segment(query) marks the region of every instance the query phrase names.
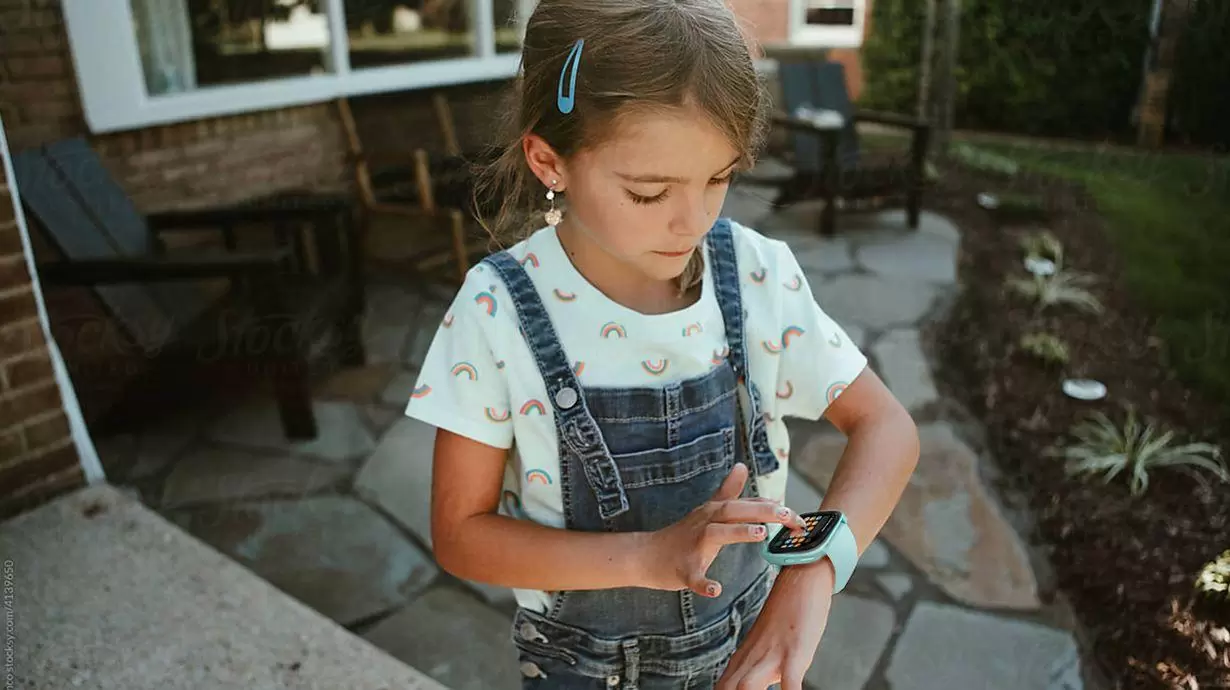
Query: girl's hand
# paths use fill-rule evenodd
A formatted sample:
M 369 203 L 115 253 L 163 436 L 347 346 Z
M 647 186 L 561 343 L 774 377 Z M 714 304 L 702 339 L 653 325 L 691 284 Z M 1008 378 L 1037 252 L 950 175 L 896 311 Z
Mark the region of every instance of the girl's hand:
M 831 605 L 835 577 L 831 563 L 827 559 L 803 566 L 790 566 L 781 571 L 760 613 L 728 664 L 715 690 L 764 690 L 776 683 L 781 683 L 781 690 L 802 690 L 803 677 L 812 662 L 826 625 Z
M 677 523 L 649 534 L 642 554 L 646 587 L 671 591 L 689 589 L 701 596 L 716 597 L 721 593 L 721 583 L 707 577 L 707 571 L 722 547 L 734 543 L 763 541 L 767 532 L 765 523 L 779 523 L 796 530 L 805 530 L 805 525 L 797 513 L 774 501 L 760 498 L 739 499 L 748 475 L 748 467 L 738 462 L 710 501 L 698 507 Z

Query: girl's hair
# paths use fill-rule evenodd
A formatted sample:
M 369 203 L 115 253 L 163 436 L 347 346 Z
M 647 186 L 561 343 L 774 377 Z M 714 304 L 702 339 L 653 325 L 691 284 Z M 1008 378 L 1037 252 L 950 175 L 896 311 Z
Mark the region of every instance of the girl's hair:
M 527 25 L 520 72 L 509 95 L 507 131 L 488 165 L 478 171 L 474 208 L 491 211 L 495 217 L 479 219 L 498 244 L 504 236 L 520 239 L 540 222 L 546 191 L 525 162 L 521 139 L 531 133 L 539 135 L 565 158 L 602 142 L 620 118 L 633 110 L 691 106 L 704 113 L 742 155 L 740 167 L 750 167 L 763 141 L 766 97 L 754 68 L 749 39 L 723 0 L 540 0 Z M 585 41 L 576 75 L 575 108 L 566 115 L 557 108 L 557 88 L 567 60 L 578 38 Z M 696 251 L 680 279 L 681 292 L 700 280 L 704 258 Z

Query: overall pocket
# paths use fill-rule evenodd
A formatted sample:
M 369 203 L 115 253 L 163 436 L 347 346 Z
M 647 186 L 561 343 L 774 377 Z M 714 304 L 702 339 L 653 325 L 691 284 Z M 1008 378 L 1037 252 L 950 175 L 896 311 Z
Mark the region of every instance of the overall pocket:
M 612 455 L 618 469 L 620 478 L 633 509 L 614 520 L 618 530 L 656 530 L 676 522 L 713 496 L 733 466 L 738 442 L 736 429 L 731 426 L 701 436 L 686 443 L 667 448 L 656 448 L 638 452 Z

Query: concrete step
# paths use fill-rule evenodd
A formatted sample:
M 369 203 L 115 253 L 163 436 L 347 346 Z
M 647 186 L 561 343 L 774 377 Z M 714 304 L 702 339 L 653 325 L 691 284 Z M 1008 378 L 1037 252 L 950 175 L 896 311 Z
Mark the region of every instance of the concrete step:
M 0 557 L 4 562 L 6 608 L 10 611 L 13 671 L 17 688 L 90 688 L 100 690 L 193 690 L 209 688 L 356 690 L 443 690 L 447 688 L 288 595 L 105 482 L 81 489 L 0 525 Z

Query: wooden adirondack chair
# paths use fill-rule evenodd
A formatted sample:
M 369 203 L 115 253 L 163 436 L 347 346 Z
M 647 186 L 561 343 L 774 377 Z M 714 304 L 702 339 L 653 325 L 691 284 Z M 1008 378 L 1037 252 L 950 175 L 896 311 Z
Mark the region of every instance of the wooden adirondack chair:
M 69 359 L 75 351 L 88 363 L 72 372 L 76 389 L 96 431 L 121 429 L 192 397 L 200 384 L 221 391 L 271 380 L 287 438 L 310 439 L 318 434 L 309 393 L 310 349 L 321 342 L 332 342 L 331 354 L 344 365 L 362 365 L 364 354 L 359 324 L 364 298 L 350 203 L 344 198 L 297 195 L 223 208 L 141 215 L 84 140 L 77 138 L 27 150 L 13 156 L 18 191 L 33 231 L 59 260 L 39 260 L 39 278 L 50 293 L 57 288 L 89 287 L 100 302 L 105 319 L 123 341 L 114 345 L 120 361 L 91 368 L 104 326 L 91 316 L 76 321 L 69 315 L 51 313 L 53 333 Z M 211 253 L 197 249 L 189 259 L 167 253 L 167 236 L 187 230 L 208 231 L 224 245 Z M 249 245 L 263 227 L 271 250 L 239 252 L 239 244 Z
M 460 286 L 475 258 L 486 255 L 491 240 L 471 231 L 473 214 L 470 160 L 461 154 L 446 98 L 437 93 L 433 97 L 446 149 L 446 154 L 432 154 L 421 148 L 414 151 L 405 164 L 389 166 L 373 170 L 364 149 L 349 102 L 344 98 L 337 100 L 337 106 L 346 136 L 360 202 L 361 225 L 367 233 L 376 217 L 394 218 L 420 230 L 406 235 L 417 245 L 408 257 L 395 260 L 396 270 L 429 291 L 438 286 L 445 286 L 441 298 L 452 298 L 448 292 Z
M 782 59 L 778 69 L 785 111 L 774 113 L 773 122 L 790 130 L 793 147 L 795 175 L 783 183 L 777 206 L 784 206 L 798 201 L 819 198 L 826 202 L 820 221 L 820 232 L 827 235 L 835 232 L 837 197 L 847 200 L 904 196 L 909 227 L 917 229 L 924 186 L 924 160 L 931 127 L 927 121 L 910 116 L 857 109 L 851 104 L 844 69 L 840 63 L 810 59 L 798 60 Z M 908 161 L 879 157 L 870 162 L 862 151 L 856 126 L 861 121 L 910 130 L 912 139 Z M 824 126 L 812 117 L 801 115 L 805 112 L 832 111 L 842 116 L 839 126 Z

